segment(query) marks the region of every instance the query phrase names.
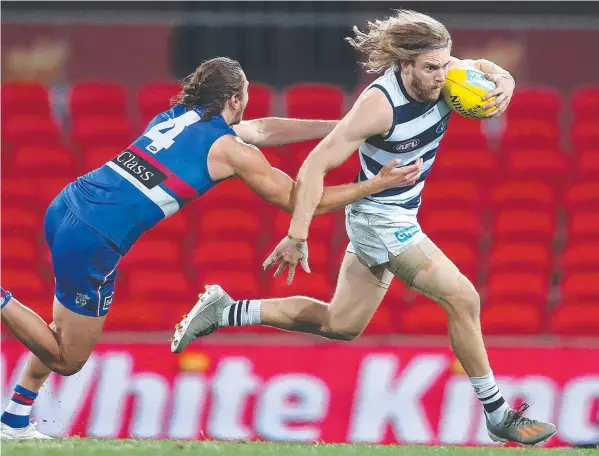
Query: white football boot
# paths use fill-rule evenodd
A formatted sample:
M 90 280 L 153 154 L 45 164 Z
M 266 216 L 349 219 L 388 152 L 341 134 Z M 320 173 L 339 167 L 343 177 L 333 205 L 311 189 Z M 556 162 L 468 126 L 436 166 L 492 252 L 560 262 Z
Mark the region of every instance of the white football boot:
M 199 300 L 188 314 L 184 316 L 182 321 L 175 326 L 175 332 L 171 342 L 171 351 L 174 353 L 179 353 L 185 349 L 192 341 L 199 337 L 209 335 L 221 326 L 222 316 L 224 309 L 236 302 L 218 285 L 206 285 L 204 293 L 199 295 Z
M 8 426 L 3 423 L 0 423 L 0 440 L 18 440 L 41 439 L 52 439 L 52 437 L 43 434 L 37 430 L 37 422 L 31 422 L 28 426 L 21 428 L 13 428 Z

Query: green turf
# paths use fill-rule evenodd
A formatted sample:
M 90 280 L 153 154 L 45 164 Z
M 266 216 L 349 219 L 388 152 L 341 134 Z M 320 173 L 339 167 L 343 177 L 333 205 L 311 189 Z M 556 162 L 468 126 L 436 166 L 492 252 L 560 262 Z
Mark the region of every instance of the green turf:
M 347 445 L 265 443 L 234 443 L 149 440 L 97 440 L 72 438 L 49 441 L 3 441 L 1 445 L 1 456 L 166 456 L 171 456 L 187 454 L 202 456 L 208 455 L 233 456 L 275 455 L 279 456 L 334 456 L 357 455 L 446 456 L 499 456 L 540 455 L 556 456 L 560 455 L 573 456 L 597 456 L 599 451 L 589 449 L 500 448 L 462 447 L 440 446 L 439 447 Z

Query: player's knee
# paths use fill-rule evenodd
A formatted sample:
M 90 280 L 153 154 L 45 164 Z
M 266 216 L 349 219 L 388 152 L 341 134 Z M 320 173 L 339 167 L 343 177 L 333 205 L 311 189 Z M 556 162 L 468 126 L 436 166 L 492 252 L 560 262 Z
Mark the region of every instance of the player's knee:
M 448 309 L 450 312 L 460 316 L 471 318 L 479 318 L 480 312 L 480 296 L 472 284 L 468 280 L 464 280 L 459 292 L 447 299 Z

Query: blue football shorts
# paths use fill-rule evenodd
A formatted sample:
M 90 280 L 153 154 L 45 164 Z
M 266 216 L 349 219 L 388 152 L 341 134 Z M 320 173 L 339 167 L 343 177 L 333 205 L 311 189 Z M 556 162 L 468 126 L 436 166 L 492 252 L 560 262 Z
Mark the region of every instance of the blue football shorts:
M 114 292 L 114 283 L 117 273 L 117 265 L 121 257 L 117 248 L 74 215 L 66 203 L 64 195 L 60 193 L 49 206 L 45 216 L 44 226 L 46 241 L 51 253 L 55 282 L 55 296 L 61 304 L 77 314 L 99 317 L 106 315 L 112 303 Z

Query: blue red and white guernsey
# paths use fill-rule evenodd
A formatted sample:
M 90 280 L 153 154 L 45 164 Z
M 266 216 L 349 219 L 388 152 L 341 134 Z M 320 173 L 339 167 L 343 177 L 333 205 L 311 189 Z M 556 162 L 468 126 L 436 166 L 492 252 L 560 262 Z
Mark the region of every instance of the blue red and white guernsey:
M 220 114 L 207 121 L 201 120 L 202 106 L 190 110 L 178 105 L 154 118 L 140 137 L 107 163 L 72 182 L 57 196 L 48 209 L 45 220 L 46 240 L 51 251 L 56 282 L 56 296 L 61 303 L 77 313 L 93 316 L 104 316 L 112 302 L 117 264 L 142 234 L 179 210 L 186 204 L 202 195 L 216 184 L 209 175 L 207 161 L 209 151 L 214 142 L 224 135 L 236 135 Z
M 214 116 L 210 122 L 201 121 L 202 107 L 187 111 L 184 107 L 179 105 L 166 112 L 162 113 L 152 120 L 143 134 L 125 150 L 103 166 L 79 178 L 65 189 L 66 202 L 76 216 L 114 243 L 125 253 L 140 236 L 163 219 L 174 214 L 187 203 L 197 198 L 215 185 L 208 172 L 207 155 L 213 143 L 225 134 L 234 135 L 234 132 L 221 115 Z

